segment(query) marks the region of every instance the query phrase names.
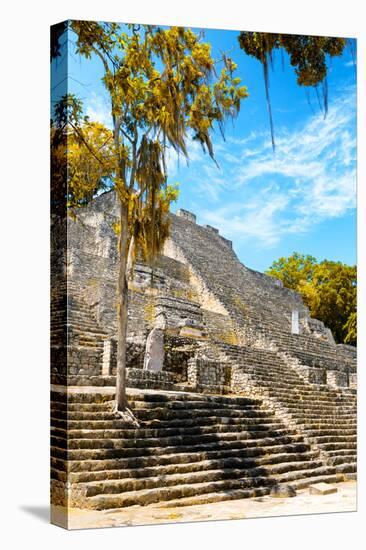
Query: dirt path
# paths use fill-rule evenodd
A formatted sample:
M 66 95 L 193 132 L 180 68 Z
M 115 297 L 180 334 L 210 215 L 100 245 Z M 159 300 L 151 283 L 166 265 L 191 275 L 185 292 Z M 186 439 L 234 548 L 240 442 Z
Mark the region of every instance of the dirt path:
M 99 511 L 75 509 L 69 509 L 69 529 L 96 528 L 183 522 L 214 520 L 243 519 L 276 516 L 356 511 L 357 503 L 357 485 L 355 481 L 350 481 L 335 485 L 338 489 L 337 493 L 318 496 L 310 495 L 308 490 L 299 491 L 297 496 L 292 498 L 275 498 L 268 496 L 259 498 L 236 500 L 193 506 L 170 508 L 164 509 L 161 505 L 135 506 L 124 509 L 105 511 Z M 61 507 L 52 507 L 52 515 L 56 522 L 62 512 Z

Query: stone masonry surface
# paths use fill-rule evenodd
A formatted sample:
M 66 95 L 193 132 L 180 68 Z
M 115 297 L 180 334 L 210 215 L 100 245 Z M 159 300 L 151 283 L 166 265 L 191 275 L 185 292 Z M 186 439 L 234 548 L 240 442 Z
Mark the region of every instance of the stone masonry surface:
M 295 491 L 319 482 L 337 482 L 356 477 L 356 348 L 335 343 L 331 333 L 319 320 L 311 319 L 300 295 L 283 287 L 279 281 L 250 269 L 239 262 L 230 240 L 223 238 L 215 227 L 197 225 L 195 215 L 183 209 L 171 216 L 171 232 L 163 253 L 152 267 L 137 261 L 129 292 L 127 363 L 128 399 L 140 427 L 129 426 L 113 412 L 116 365 L 116 305 L 117 241 L 112 227 L 118 215 L 114 193 L 106 193 L 78 212 L 76 218 L 52 219 L 51 360 L 51 440 L 52 502 L 57 505 L 69 505 L 99 510 L 164 502 L 166 506 L 184 506 Z M 157 370 L 150 370 L 144 357 L 148 335 L 161 330 L 162 359 Z

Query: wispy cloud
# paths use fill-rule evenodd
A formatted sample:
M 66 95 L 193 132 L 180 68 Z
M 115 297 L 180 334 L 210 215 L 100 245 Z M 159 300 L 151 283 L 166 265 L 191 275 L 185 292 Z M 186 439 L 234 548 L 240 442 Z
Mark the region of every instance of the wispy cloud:
M 304 124 L 288 129 L 276 127 L 276 150 L 274 154 L 268 132 L 254 131 L 244 137 L 228 136 L 226 140 L 214 138 L 214 152 L 220 168 L 215 165 L 196 140 L 188 139 L 189 162 L 173 150 L 167 152 L 167 165 L 169 179 L 189 184 L 191 200 L 197 204 L 200 221 L 218 227 L 221 233 L 239 243 L 254 240 L 259 247 L 266 248 L 274 247 L 289 234 L 306 234 L 323 221 L 342 216 L 356 207 L 356 138 L 355 125 L 356 93 L 354 88 L 348 88 L 332 103 L 326 119 L 320 112 L 309 117 Z M 93 92 L 86 102 L 86 114 L 92 119 L 111 127 L 110 107 L 106 98 Z
M 326 220 L 344 215 L 356 207 L 356 178 L 355 89 L 346 89 L 343 95 L 333 102 L 325 119 L 320 113 L 312 116 L 303 125 L 290 129 L 276 128 L 276 152 L 273 154 L 268 134 L 254 133 L 243 139 L 230 138 L 215 149 L 221 169 L 219 170 L 199 153 L 192 162 L 191 169 L 196 179 L 195 192 L 205 200 L 199 214 L 202 222 L 217 226 L 223 234 L 238 241 L 255 240 L 261 247 L 273 247 L 288 234 L 311 232 L 315 225 Z
M 85 105 L 85 114 L 89 117 L 91 121 L 100 123 L 104 125 L 109 128 L 112 128 L 111 107 L 108 102 L 107 98 L 94 92 L 93 91 L 88 98 Z

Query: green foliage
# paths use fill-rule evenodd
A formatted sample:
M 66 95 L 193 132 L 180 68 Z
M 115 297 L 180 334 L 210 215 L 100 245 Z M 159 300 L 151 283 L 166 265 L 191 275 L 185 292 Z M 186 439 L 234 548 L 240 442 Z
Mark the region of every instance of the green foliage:
M 325 79 L 327 73 L 326 56 L 328 55 L 332 57 L 341 55 L 346 44 L 346 39 L 341 38 L 301 35 L 294 35 L 270 33 L 246 32 L 241 32 L 238 38 L 240 46 L 247 54 L 253 56 L 263 63 L 272 56 L 274 50 L 282 48 L 287 52 L 290 58 L 290 63 L 294 67 L 298 84 L 304 86 L 315 86 Z
M 89 122 L 88 118 L 83 116 L 83 109 L 82 102 L 73 95 L 69 94 L 64 96 L 56 103 L 51 124 L 51 166 L 53 209 L 58 205 L 62 205 L 66 203 L 67 207 L 79 207 L 84 205 L 98 193 L 109 188 L 115 169 L 115 152 L 112 132 L 99 123 Z
M 357 273 L 356 266 L 349 266 L 340 262 L 335 262 L 326 260 L 319 262 L 312 256 L 293 253 L 293 255 L 287 258 L 282 257 L 277 261 L 265 272 L 269 275 L 281 280 L 285 286 L 300 293 L 309 309 L 312 317 L 322 320 L 325 325 L 331 329 L 337 342 L 341 342 L 356 345 L 357 339 L 357 316 L 356 312 L 357 302 Z
M 69 24 L 76 35 L 76 52 L 88 59 L 92 56 L 100 59 L 104 72 L 102 80 L 111 100 L 111 131 L 99 124 L 90 122 L 83 116 L 80 102 L 72 96 L 65 97 L 55 108 L 56 118 L 66 129 L 69 150 L 68 161 L 68 201 L 70 206 L 81 206 L 106 187 L 114 188 L 121 202 L 126 220 L 120 223 L 119 235 L 125 244 L 124 256 L 132 249 L 131 259 L 139 255 L 151 264 L 161 249 L 169 231 L 169 204 L 177 199 L 178 189 L 167 184 L 166 155 L 169 147 L 188 158 L 187 140 L 191 134 L 214 159 L 211 136 L 215 122 L 223 133 L 225 121 L 238 115 L 241 100 L 249 95 L 235 75 L 236 65 L 231 59 L 223 56 L 221 73 L 216 77 L 215 62 L 211 56 L 209 44 L 201 42 L 201 38 L 190 29 L 175 27 L 164 29 L 154 26 L 128 25 L 128 32 L 123 32 L 117 24 L 82 21 L 73 21 Z
M 344 330 L 346 333 L 346 335 L 344 339 L 344 343 L 352 345 L 356 345 L 357 343 L 357 315 L 356 310 L 349 315 L 349 316 L 347 321 L 344 326 Z
M 271 267 L 265 272 L 269 275 L 279 279 L 283 282 L 284 286 L 293 290 L 298 291 L 299 288 L 306 283 L 312 280 L 313 277 L 314 267 L 317 263 L 317 259 L 310 255 L 304 255 L 294 252 L 289 258 L 282 257 L 272 263 Z

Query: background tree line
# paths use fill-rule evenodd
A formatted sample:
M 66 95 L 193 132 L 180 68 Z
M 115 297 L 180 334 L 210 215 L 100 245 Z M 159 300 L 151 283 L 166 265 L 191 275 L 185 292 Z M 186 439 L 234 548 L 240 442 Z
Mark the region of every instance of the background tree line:
M 318 262 L 316 258 L 310 255 L 304 255 L 294 252 L 290 257 L 282 257 L 275 261 L 266 272 L 269 275 L 281 280 L 285 287 L 297 291 L 302 295 L 304 302 L 309 309 L 311 316 L 320 320 L 331 330 L 337 343 L 356 345 L 357 341 L 357 269 L 355 265 L 350 266 L 340 262 L 325 260 Z

